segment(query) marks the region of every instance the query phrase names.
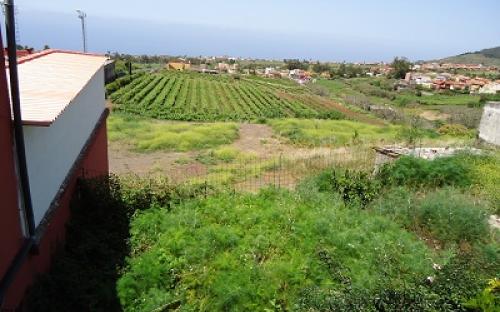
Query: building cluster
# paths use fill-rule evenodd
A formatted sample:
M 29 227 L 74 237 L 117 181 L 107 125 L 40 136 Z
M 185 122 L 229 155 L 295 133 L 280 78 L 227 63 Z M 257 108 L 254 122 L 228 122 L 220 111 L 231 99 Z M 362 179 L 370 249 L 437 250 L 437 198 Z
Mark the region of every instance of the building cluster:
M 180 71 L 186 71 L 188 70 L 212 74 L 226 73 L 233 74 L 238 73 L 239 69 L 239 64 L 235 63 L 229 64 L 225 62 L 221 62 L 217 63 L 214 67 L 209 68 L 209 67 L 205 62 L 199 65 L 195 65 L 191 64 L 188 60 L 182 59 L 175 60 L 170 60 L 166 65 L 167 70 Z
M 399 82 L 398 87 L 401 89 L 412 87 L 420 87 L 424 89 L 435 90 L 467 91 L 471 93 L 488 94 L 495 94 L 500 92 L 500 80 L 492 80 L 485 78 L 471 78 L 471 77 L 459 74 L 456 75 L 448 73 L 437 73 L 433 72 L 429 73 L 413 72 L 408 72 L 405 77 L 405 79 Z
M 299 69 L 287 70 L 289 69 L 279 69 L 272 67 L 267 67 L 263 70 L 256 70 L 256 74 L 268 78 L 281 78 L 290 79 L 295 81 L 300 84 L 306 84 L 312 80 L 312 76 L 311 72 L 305 70 Z
M 458 70 L 479 71 L 497 71 L 500 69 L 495 66 L 485 66 L 481 64 L 469 64 L 447 63 L 442 63 L 432 62 L 430 63 L 417 64 L 413 65 L 413 70 L 422 71 L 437 71 L 444 70 L 442 71 L 453 70 Z

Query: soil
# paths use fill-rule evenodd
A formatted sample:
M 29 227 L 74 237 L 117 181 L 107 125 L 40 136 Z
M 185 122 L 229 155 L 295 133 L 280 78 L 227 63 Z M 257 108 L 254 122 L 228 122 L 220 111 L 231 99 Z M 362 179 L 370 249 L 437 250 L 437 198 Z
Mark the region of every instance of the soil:
M 135 175 L 144 176 L 165 175 L 174 181 L 181 181 L 187 178 L 193 178 L 206 175 L 209 167 L 195 160 L 200 151 L 179 152 L 163 151 L 144 153 L 134 152 L 130 146 L 121 142 L 110 142 L 108 150 L 109 154 L 110 172 L 119 175 Z M 238 139 L 230 145 L 245 154 L 253 154 L 261 163 L 267 160 L 274 159 L 281 154 L 288 160 L 292 159 L 301 163 L 313 158 L 333 158 L 349 160 L 349 151 L 345 148 L 332 149 L 328 148 L 302 148 L 286 143 L 286 140 L 275 137 L 272 129 L 269 125 L 240 123 Z M 276 177 L 271 172 L 271 176 L 258 177 L 254 180 L 250 178 L 237 187 L 243 189 L 258 189 L 263 184 L 275 181 Z M 290 174 L 285 174 L 286 170 L 280 173 L 279 184 L 293 187 L 298 179 Z
M 203 174 L 206 170 L 205 165 L 194 162 L 194 158 L 199 154 L 199 151 L 181 152 L 163 151 L 159 151 L 147 153 L 140 153 L 132 151 L 130 146 L 121 142 L 110 142 L 108 148 L 110 168 L 111 172 L 117 174 L 126 174 L 149 175 L 162 173 L 175 176 L 177 172 L 186 175 L 186 171 L 195 175 Z M 239 138 L 229 146 L 231 146 L 245 153 L 251 153 L 260 158 L 266 158 L 295 148 L 291 146 L 284 144 L 278 139 L 273 136 L 273 131 L 268 125 L 256 124 L 240 124 Z
M 420 116 L 421 117 L 427 120 L 431 121 L 442 120 L 444 121 L 450 118 L 450 116 L 449 114 L 441 113 L 438 111 L 433 110 L 429 110 L 421 113 Z

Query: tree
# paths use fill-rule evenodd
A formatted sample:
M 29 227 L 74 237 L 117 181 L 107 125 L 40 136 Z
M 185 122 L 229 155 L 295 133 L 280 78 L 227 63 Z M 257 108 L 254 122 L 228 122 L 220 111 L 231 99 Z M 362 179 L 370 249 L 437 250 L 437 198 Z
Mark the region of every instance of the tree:
M 312 68 L 314 72 L 318 73 L 319 74 L 330 71 L 330 66 L 328 64 L 324 63 L 317 62 L 319 63 L 314 64 Z
M 43 50 L 47 50 L 50 49 L 50 46 L 46 44 L 45 44 L 43 48 Z
M 392 77 L 397 79 L 401 79 L 405 78 L 406 73 L 410 71 L 411 64 L 405 57 L 401 57 L 401 58 L 396 57 L 391 65 L 393 69 L 392 73 Z
M 297 59 L 285 59 L 284 61 L 286 64 L 286 68 L 289 70 L 299 69 L 303 70 L 307 70 L 309 66 L 308 65 L 308 64 Z
M 337 71 L 337 75 L 343 78 L 344 78 L 347 72 L 346 70 L 346 66 L 345 63 L 341 63 Z

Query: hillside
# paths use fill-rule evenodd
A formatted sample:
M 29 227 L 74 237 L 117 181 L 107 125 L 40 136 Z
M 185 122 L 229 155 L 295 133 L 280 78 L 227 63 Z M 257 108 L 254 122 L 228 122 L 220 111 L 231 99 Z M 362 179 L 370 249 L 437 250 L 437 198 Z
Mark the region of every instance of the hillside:
M 474 52 L 470 52 L 446 58 L 439 60 L 439 62 L 445 62 L 465 64 L 481 64 L 489 66 L 500 66 L 500 47 L 493 48 L 485 49 L 478 51 Z

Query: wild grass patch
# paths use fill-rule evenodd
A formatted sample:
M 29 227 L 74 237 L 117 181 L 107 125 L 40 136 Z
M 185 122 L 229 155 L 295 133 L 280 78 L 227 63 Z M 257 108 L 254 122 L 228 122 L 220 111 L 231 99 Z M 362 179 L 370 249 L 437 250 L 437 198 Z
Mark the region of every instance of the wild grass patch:
M 292 143 L 309 146 L 317 146 L 321 145 L 340 146 L 354 144 L 368 143 L 395 142 L 399 127 L 390 125 L 386 126 L 377 126 L 355 121 L 343 120 L 315 120 L 293 119 L 284 119 L 282 120 L 273 120 L 269 122 L 275 132 L 289 139 Z
M 138 117 L 119 114 L 112 114 L 108 120 L 108 131 L 109 139 L 113 141 L 120 141 L 130 145 L 135 150 L 141 152 L 147 152 L 159 150 L 182 151 L 196 150 L 209 148 L 231 143 L 238 137 L 238 126 L 234 123 L 192 123 L 176 122 L 174 123 L 155 121 L 151 119 L 145 119 Z

